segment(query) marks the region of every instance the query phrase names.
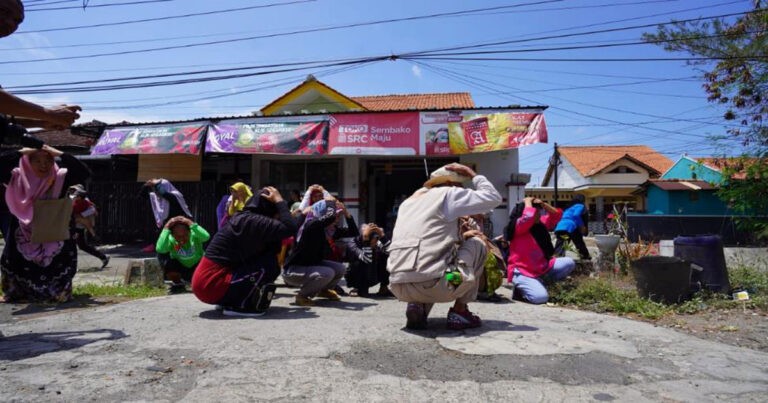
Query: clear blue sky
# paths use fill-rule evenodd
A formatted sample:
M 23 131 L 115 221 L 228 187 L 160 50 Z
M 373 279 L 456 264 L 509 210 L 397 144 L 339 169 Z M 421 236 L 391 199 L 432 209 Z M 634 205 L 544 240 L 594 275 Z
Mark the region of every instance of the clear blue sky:
M 477 106 L 550 105 L 546 114 L 551 142 L 521 148 L 520 171 L 533 173 L 535 182 L 541 179 L 554 142 L 563 145 L 591 145 L 646 144 L 674 159 L 684 152 L 698 157 L 719 152 L 706 137 L 724 133 L 721 109 L 707 103 L 698 72 L 681 61 L 578 61 L 573 59 L 636 59 L 682 57 L 649 44 L 603 47 L 597 45 L 639 42 L 641 33 L 655 30 L 651 27 L 593 33 L 589 32 L 750 11 L 752 1 L 679 0 L 675 1 L 611 0 L 555 1 L 357 0 L 172 0 L 106 7 L 97 6 L 119 3 L 137 3 L 143 0 L 89 0 L 87 9 L 39 10 L 44 8 L 81 7 L 83 0 L 26 0 L 27 18 L 15 35 L 0 40 L 0 84 L 14 92 L 13 87 L 68 82 L 300 62 L 366 58 L 470 45 L 459 52 L 498 50 L 506 53 L 444 56 L 449 58 L 564 59 L 568 60 L 398 60 L 340 67 L 320 67 L 290 72 L 170 86 L 91 92 L 71 92 L 67 89 L 21 97 L 47 104 L 76 103 L 84 107 L 82 122 L 96 119 L 110 123 L 125 120 L 139 122 L 190 119 L 202 117 L 242 115 L 259 109 L 300 82 L 308 73 L 349 96 L 438 92 L 471 92 Z M 286 68 L 272 67 L 255 70 L 88 84 L 97 86 L 216 76 Z M 118 24 L 122 22 L 259 6 L 270 7 L 138 23 Z M 215 41 L 220 44 L 151 51 L 146 49 L 196 44 Z M 452 15 L 435 15 L 483 8 L 490 10 Z M 539 51 L 544 48 L 587 47 L 582 49 Z M 106 26 L 48 31 L 52 29 L 94 25 Z M 374 24 L 366 23 L 407 18 L 411 20 Z M 502 45 L 477 47 L 498 41 L 510 41 Z M 130 54 L 102 56 L 97 54 L 135 52 Z M 352 24 L 361 26 L 323 30 Z M 309 30 L 317 32 L 285 34 Z M 271 36 L 246 40 L 240 38 Z

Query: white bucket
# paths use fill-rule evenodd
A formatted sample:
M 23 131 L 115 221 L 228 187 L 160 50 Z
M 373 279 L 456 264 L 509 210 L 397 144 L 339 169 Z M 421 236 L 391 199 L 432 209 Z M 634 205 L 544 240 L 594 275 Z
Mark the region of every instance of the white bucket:
M 659 243 L 659 252 L 661 256 L 674 256 L 674 241 L 672 240 L 661 240 Z

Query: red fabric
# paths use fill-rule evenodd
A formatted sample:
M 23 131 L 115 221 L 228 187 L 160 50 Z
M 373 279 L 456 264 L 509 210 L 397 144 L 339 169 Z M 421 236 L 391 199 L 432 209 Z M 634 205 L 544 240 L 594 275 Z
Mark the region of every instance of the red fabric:
M 194 273 L 192 279 L 192 291 L 199 300 L 205 303 L 214 304 L 218 303 L 225 295 L 228 291 L 232 276 L 231 270 L 212 261 L 203 256 Z
M 73 214 L 80 214 L 86 210 L 90 207 L 94 205 L 93 203 L 88 200 L 84 198 L 75 198 L 73 201 Z
M 531 234 L 530 229 L 535 222 L 534 220 L 538 209 L 531 207 L 526 207 L 522 215 L 517 221 L 514 237 L 510 242 L 509 248 L 508 267 L 508 280 L 513 281 L 514 268 L 527 277 L 537 278 L 548 272 L 554 264 L 555 258 L 547 259 Z M 544 224 L 548 230 L 552 231 L 564 213 L 561 209 L 557 208 L 555 213 L 550 213 L 540 217 L 540 222 Z

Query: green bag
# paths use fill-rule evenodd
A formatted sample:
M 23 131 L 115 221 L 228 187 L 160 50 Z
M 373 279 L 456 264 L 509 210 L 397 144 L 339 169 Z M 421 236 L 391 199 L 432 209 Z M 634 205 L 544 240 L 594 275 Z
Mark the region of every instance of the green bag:
M 485 292 L 490 295 L 497 289 L 502 286 L 503 278 L 503 272 L 499 268 L 497 257 L 493 253 L 489 252 L 484 263 L 484 267 L 486 276 L 486 288 Z

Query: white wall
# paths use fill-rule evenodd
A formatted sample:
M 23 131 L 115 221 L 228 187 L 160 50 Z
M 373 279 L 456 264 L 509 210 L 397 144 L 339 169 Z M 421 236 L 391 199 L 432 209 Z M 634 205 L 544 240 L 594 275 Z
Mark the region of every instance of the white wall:
M 509 214 L 508 201 L 508 190 L 506 184 L 509 182 L 511 173 L 517 173 L 519 168 L 519 153 L 517 149 L 506 150 L 483 153 L 469 154 L 460 155 L 460 162 L 463 164 L 475 164 L 476 172 L 485 176 L 496 188 L 502 195 L 504 199 L 503 203 L 493 211 L 491 221 L 492 219 L 494 230 L 494 235 L 500 235 L 503 228 L 507 223 Z
M 360 157 L 355 156 L 343 157 L 343 166 L 342 171 L 343 175 L 342 184 L 343 190 L 342 192 L 343 198 L 350 214 L 354 217 L 357 223 L 361 223 L 359 208 L 359 194 L 360 172 Z
M 591 177 L 589 182 L 593 184 L 605 185 L 614 184 L 641 184 L 648 180 L 649 176 L 646 169 L 638 165 L 626 160 L 620 160 L 606 168 L 604 171 L 608 172 L 620 166 L 626 166 L 639 173 L 604 173 Z

